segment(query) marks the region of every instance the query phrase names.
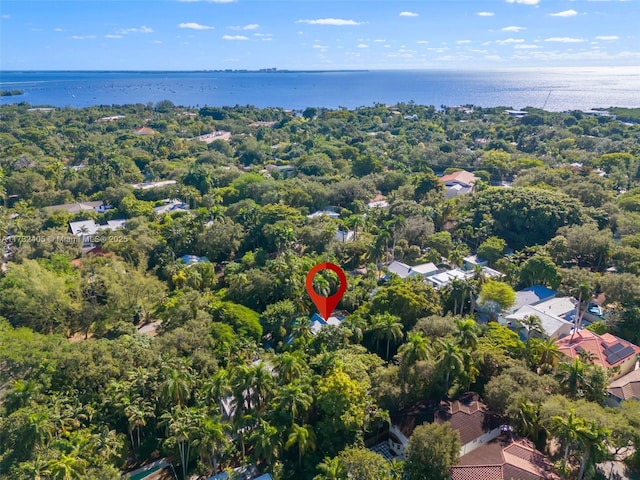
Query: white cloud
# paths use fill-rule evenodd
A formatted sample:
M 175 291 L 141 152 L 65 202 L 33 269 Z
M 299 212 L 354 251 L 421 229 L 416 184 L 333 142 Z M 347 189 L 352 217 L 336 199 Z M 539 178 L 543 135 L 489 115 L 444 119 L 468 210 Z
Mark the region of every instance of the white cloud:
M 105 38 L 112 39 L 118 39 L 123 38 L 123 35 L 114 35 L 109 34 L 105 35 Z
M 246 24 L 248 25 L 240 26 L 236 26 L 228 27 L 232 30 L 255 30 L 259 28 L 261 26 L 258 24 Z
M 97 37 L 94 35 L 88 35 L 84 36 L 78 35 L 73 35 L 71 38 L 75 40 L 83 40 L 90 39 L 94 39 Z
M 458 44 L 467 44 L 471 43 L 471 40 L 460 40 L 455 42 Z
M 500 30 L 507 32 L 516 32 L 516 33 L 526 29 L 526 27 L 516 26 L 508 26 L 503 28 Z
M 377 43 L 384 43 L 387 41 L 383 39 L 375 39 L 374 42 Z
M 550 14 L 550 16 L 559 17 L 570 17 L 578 15 L 578 13 L 576 10 L 570 9 L 571 10 L 567 10 L 555 13 Z
M 272 34 L 260 33 L 254 33 L 253 36 L 260 37 L 270 37 L 274 36 Z
M 177 26 L 180 28 L 186 29 L 203 30 L 211 30 L 215 28 L 216 27 L 204 25 L 198 23 L 192 22 L 187 22 L 185 23 L 181 23 Z
M 513 44 L 523 43 L 526 41 L 523 39 L 507 38 L 509 39 L 495 41 L 496 44 L 504 45 Z
M 223 35 L 222 38 L 224 40 L 236 40 L 243 41 L 248 40 L 248 37 L 241 35 Z
M 418 13 L 407 11 L 404 11 L 400 12 L 399 16 L 408 17 L 418 17 L 419 15 Z
M 535 45 L 523 44 L 518 44 L 513 46 L 515 47 L 513 48 L 520 49 L 535 49 L 539 48 L 539 47 Z
M 513 3 L 529 5 L 536 5 L 538 4 L 540 0 L 506 0 L 507 3 Z
M 312 48 L 320 50 L 320 52 L 326 52 L 328 49 L 328 47 L 324 45 L 316 44 L 315 43 L 312 47 Z
M 495 13 L 493 12 L 483 11 L 475 13 L 479 16 L 484 17 L 491 17 L 495 15 Z
M 369 48 L 369 45 L 365 44 L 361 44 L 363 43 L 359 44 L 358 43 L 357 48 Z
M 143 25 L 144 26 L 142 26 L 138 28 L 133 28 L 121 29 L 116 32 L 118 34 L 123 35 L 131 33 L 152 33 L 155 31 L 151 28 Z
M 1 15 L 1 18 L 4 19 L 9 19 L 11 18 L 10 15 L 6 14 Z
M 612 36 L 598 36 L 594 37 L 598 40 L 605 41 L 614 41 L 619 39 L 619 37 L 614 35 L 610 35 Z
M 54 28 L 54 31 L 57 32 L 61 32 L 64 30 L 61 28 Z
M 425 40 L 421 40 L 416 42 L 418 44 L 427 44 L 430 42 Z
M 313 19 L 299 20 L 295 23 L 304 23 L 312 25 L 325 25 L 342 26 L 346 26 L 361 25 L 363 22 L 357 22 L 353 20 L 340 19 L 334 18 L 323 18 L 321 19 Z
M 549 37 L 551 38 L 547 38 L 543 41 L 548 42 L 569 43 L 580 43 L 585 42 L 585 40 L 580 38 L 564 37 Z
M 156 40 L 151 43 L 155 44 L 162 44 L 163 42 L 159 40 Z

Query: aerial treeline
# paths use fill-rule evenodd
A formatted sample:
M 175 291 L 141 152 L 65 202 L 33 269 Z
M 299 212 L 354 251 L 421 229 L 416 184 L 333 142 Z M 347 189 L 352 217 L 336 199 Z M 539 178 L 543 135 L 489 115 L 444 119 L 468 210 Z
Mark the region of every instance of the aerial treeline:
M 447 426 L 418 428 L 406 462 L 389 464 L 363 446 L 384 436 L 391 414 L 416 402 L 438 402 L 471 391 L 480 393 L 492 409 L 544 451 L 551 443 L 562 447 L 553 459 L 566 478 L 595 478 L 597 463 L 624 449 L 640 447 L 640 409 L 633 401 L 616 410 L 605 408 L 607 375 L 586 356 L 570 362 L 561 357 L 554 343 L 477 320 L 479 308 L 492 318 L 513 304 L 514 290 L 540 283 L 577 298 L 584 312 L 594 294 L 604 294 L 607 317 L 590 328 L 640 343 L 640 163 L 637 126 L 575 112 L 564 114 L 532 110 L 525 118 L 512 119 L 499 108 L 438 109 L 412 104 L 332 110 L 312 107 L 300 112 L 242 106 L 189 109 L 163 103 L 30 112 L 24 104 L 0 107 L 0 179 L 5 199 L 1 221 L 6 257 L 0 284 L 0 472 L 12 478 L 114 478 L 156 454 L 170 457 L 182 479 L 193 473 L 208 474 L 251 462 L 278 478 L 360 479 L 444 478 L 457 459 L 459 440 Z M 338 307 L 345 321 L 312 333 L 310 315 L 315 311 L 305 290 L 306 273 L 323 260 L 338 263 L 348 272 L 348 288 Z M 395 258 L 411 265 L 430 261 L 443 268 L 455 268 L 475 252 L 506 276 L 490 281 L 479 272 L 437 290 L 416 278 L 403 280 L 387 275 L 385 265 Z M 126 218 L 125 228 L 104 237 L 99 255 L 84 255 L 67 223 L 92 218 L 98 223 Z M 465 168 L 480 178 L 471 194 L 448 200 L 437 175 Z M 53 211 L 44 206 L 98 199 L 110 207 L 105 213 Z M 191 206 L 189 211 L 156 216 L 153 208 L 174 197 Z M 327 296 L 337 290 L 337 276 L 321 274 L 314 278 L 315 291 Z M 149 190 L 133 189 L 132 182 L 173 180 L 177 183 Z M 231 132 L 229 140 L 199 141 L 194 137 L 216 131 Z M 331 205 L 340 218 L 305 216 Z M 179 259 L 184 255 L 206 256 L 209 261 L 189 266 Z M 367 203 L 383 196 L 388 208 L 367 208 Z M 640 460 L 635 453 L 627 462 L 637 470 Z M 531 317 L 528 332 L 542 327 Z M 134 134 L 143 125 L 156 133 Z M 336 231 L 351 231 L 348 241 Z

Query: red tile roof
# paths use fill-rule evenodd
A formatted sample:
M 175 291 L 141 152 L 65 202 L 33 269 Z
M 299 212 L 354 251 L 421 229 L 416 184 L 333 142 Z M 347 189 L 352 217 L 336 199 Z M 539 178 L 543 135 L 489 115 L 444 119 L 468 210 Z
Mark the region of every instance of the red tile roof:
M 444 403 L 441 409 L 436 416 L 435 421 L 439 423 L 449 422 L 452 428 L 460 433 L 460 438 L 462 446 L 466 444 L 499 426 L 502 423 L 495 416 L 487 412 L 485 405 L 480 402 L 477 394 L 468 394 L 460 399 L 449 403 Z
M 594 355 L 593 363 L 607 369 L 614 368 L 632 355 L 637 356 L 640 352 L 640 347 L 629 342 L 607 333 L 600 335 L 585 329 L 578 331 L 573 337 L 573 341 L 569 335 L 555 342 L 559 349 L 563 354 L 570 358 L 578 357 L 581 351 L 585 351 Z
M 458 465 L 452 468 L 452 480 L 509 480 L 513 479 L 524 480 L 559 480 L 558 476 L 553 472 L 551 463 L 542 453 L 536 450 L 532 443 L 525 439 L 512 440 L 508 438 L 501 437 L 479 447 L 460 458 Z
M 470 186 L 474 185 L 478 179 L 473 173 L 464 170 L 460 170 L 451 174 L 445 175 L 439 179 L 443 183 L 452 182 L 456 182 L 464 184 Z

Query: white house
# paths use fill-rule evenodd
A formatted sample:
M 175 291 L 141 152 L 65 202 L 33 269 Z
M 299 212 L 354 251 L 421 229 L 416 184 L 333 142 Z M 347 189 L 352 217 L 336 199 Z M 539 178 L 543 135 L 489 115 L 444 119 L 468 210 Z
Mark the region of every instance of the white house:
M 418 276 L 427 277 L 434 274 L 439 271 L 438 267 L 434 264 L 430 262 L 414 266 L 410 266 L 400 261 L 392 261 L 387 267 L 387 269 L 390 274 L 394 274 L 403 279 L 412 276 Z
M 516 311 L 505 316 L 504 318 L 507 323 L 511 322 L 511 326 L 519 324 L 525 318 L 531 316 L 535 316 L 539 318 L 541 322 L 542 330 L 541 334 L 546 338 L 557 339 L 570 334 L 572 329 L 575 315 L 577 302 L 573 298 L 567 297 L 554 297 L 532 305 L 524 305 Z
M 178 199 L 162 199 L 163 204 L 159 206 L 153 208 L 154 212 L 158 215 L 163 215 L 168 213 L 181 212 L 185 212 L 189 211 L 189 205 L 186 203 Z
M 308 220 L 309 219 L 313 219 L 324 216 L 329 217 L 327 218 L 338 219 L 340 216 L 340 214 L 334 211 L 329 209 L 324 209 L 326 210 L 319 210 L 311 214 L 307 215 Z
M 91 219 L 91 220 L 78 221 L 69 223 L 69 229 L 71 233 L 81 238 L 83 245 L 83 249 L 93 247 L 95 243 L 99 240 L 98 237 L 108 231 L 115 231 L 123 228 L 125 224 L 125 219 L 108 220 L 106 224 L 101 225 L 95 223 L 95 221 Z

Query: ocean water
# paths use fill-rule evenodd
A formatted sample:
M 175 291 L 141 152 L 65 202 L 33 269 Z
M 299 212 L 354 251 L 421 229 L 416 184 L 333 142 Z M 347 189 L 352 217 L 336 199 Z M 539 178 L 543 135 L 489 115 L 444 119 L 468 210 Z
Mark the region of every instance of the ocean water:
M 10 71 L 0 72 L 0 90 L 21 89 L 25 95 L 0 98 L 0 104 L 26 102 L 36 106 L 76 107 L 157 102 L 166 98 L 177 105 L 194 107 L 248 105 L 302 110 L 307 107 L 346 108 L 408 102 L 439 107 L 469 104 L 485 107 L 499 106 L 522 108 L 529 106 L 554 111 L 615 107 L 640 107 L 640 67 L 537 69 L 502 71 L 393 71 L 262 72 L 60 72 Z

